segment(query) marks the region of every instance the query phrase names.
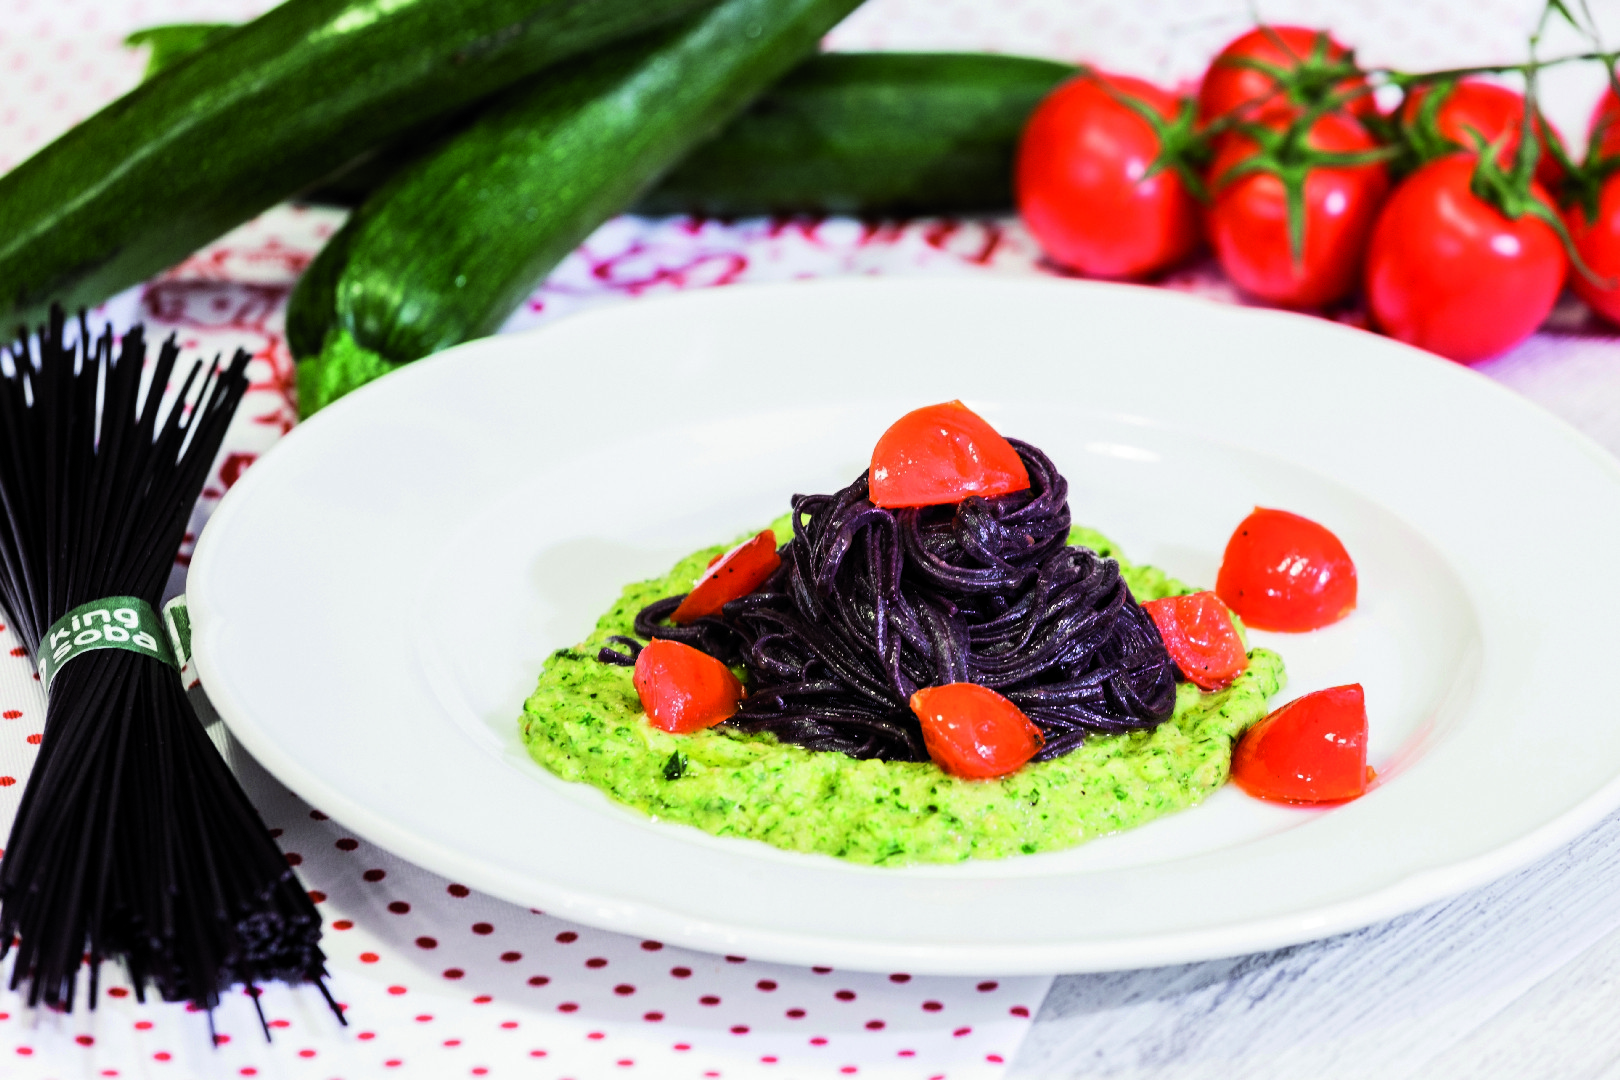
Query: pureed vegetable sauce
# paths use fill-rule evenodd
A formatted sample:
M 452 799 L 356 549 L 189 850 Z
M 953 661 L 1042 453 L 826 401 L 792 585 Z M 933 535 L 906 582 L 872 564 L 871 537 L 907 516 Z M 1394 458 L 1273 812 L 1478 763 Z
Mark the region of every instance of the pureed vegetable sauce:
M 1117 558 L 1106 538 L 1071 526 L 1066 480 L 1038 448 L 1004 438 L 959 401 L 907 412 L 878 439 L 869 470 L 834 495 L 794 495 L 791 516 L 737 547 L 696 552 L 659 579 L 630 586 L 580 647 L 554 653 L 524 709 L 523 736 L 534 758 L 562 778 L 586 782 L 655 817 L 869 864 L 1004 856 L 1068 846 L 1197 802 L 1226 779 L 1233 739 L 1262 715 L 1282 679 L 1281 661 L 1263 649 L 1244 657 L 1241 639 L 1218 598 Z M 736 698 L 726 664 L 747 674 L 750 694 Z M 705 615 L 682 621 L 701 592 Z M 1165 627 L 1172 627 L 1179 651 L 1166 649 Z M 736 561 L 758 570 L 722 575 Z M 703 716 L 685 723 L 698 701 Z
M 1281 687 L 1284 666 L 1275 652 L 1253 650 L 1248 669 L 1225 690 L 1205 695 L 1188 682 L 1179 685 L 1174 715 L 1153 731 L 1092 738 L 1070 755 L 1032 764 L 997 780 L 964 780 L 947 775 L 930 762 L 860 761 L 839 753 L 817 752 L 720 727 L 685 736 L 668 735 L 647 725 L 627 668 L 602 664 L 595 657 L 611 635 L 632 635 L 635 616 L 648 603 L 688 587 L 729 544 L 696 551 L 662 577 L 630 585 L 582 644 L 551 655 L 521 719 L 523 739 L 535 761 L 565 780 L 587 783 L 656 819 L 692 825 L 714 834 L 755 839 L 786 849 L 827 854 L 862 863 L 889 865 L 1001 857 L 1063 848 L 1194 805 L 1225 782 L 1233 738 L 1267 712 L 1267 699 Z M 1154 568 L 1120 564 L 1132 593 L 1143 600 L 1192 591 Z M 1077 527 L 1069 539 L 1116 558 L 1115 548 L 1099 534 Z M 665 768 L 677 750 L 687 759 L 683 776 L 666 780 Z M 782 543 L 792 534 L 785 519 L 772 525 Z

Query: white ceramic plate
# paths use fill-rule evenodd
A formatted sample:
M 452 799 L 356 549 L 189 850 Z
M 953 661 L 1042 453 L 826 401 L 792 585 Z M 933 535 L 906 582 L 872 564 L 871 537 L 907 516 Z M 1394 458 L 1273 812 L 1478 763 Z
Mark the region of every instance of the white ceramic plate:
M 758 958 L 942 974 L 1097 970 L 1193 960 L 1289 944 L 1376 921 L 1485 881 L 1560 845 L 1620 802 L 1620 718 L 1601 684 L 1620 652 L 1611 606 L 1620 593 L 1620 468 L 1574 431 L 1478 375 L 1383 339 L 1316 319 L 1215 305 L 1160 290 L 1041 280 L 922 279 L 729 288 L 594 310 L 532 333 L 489 339 L 425 360 L 342 401 L 292 433 L 230 492 L 204 534 L 189 575 L 196 655 L 204 685 L 237 737 L 277 778 L 370 840 L 454 879 L 582 923 Z M 1361 606 L 1346 622 L 1311 635 L 1254 635 L 1285 655 L 1293 694 L 1355 680 L 1366 686 L 1379 786 L 1359 801 L 1324 812 L 1259 804 L 1229 787 L 1190 811 L 1068 851 L 947 867 L 872 869 L 651 821 L 533 766 L 516 737 L 520 707 L 549 651 L 580 640 L 626 582 L 664 572 L 677 556 L 772 520 L 794 492 L 835 490 L 859 473 L 879 433 L 906 409 L 960 396 L 1003 431 L 1041 445 L 1070 479 L 1073 516 L 1189 581 L 1211 583 L 1229 531 L 1256 503 L 1292 509 L 1333 527 L 1359 563 Z

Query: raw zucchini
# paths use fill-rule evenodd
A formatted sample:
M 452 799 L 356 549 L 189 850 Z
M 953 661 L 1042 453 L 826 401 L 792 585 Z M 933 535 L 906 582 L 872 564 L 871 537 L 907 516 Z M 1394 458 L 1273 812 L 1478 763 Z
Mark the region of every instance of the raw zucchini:
M 632 208 L 642 214 L 693 213 L 728 218 L 764 214 L 832 213 L 874 216 L 1006 211 L 1013 207 L 1012 170 L 1017 143 L 1028 116 L 1047 93 L 1077 71 L 1073 66 L 1040 59 L 992 54 L 830 53 L 806 59 L 708 142 L 697 148 Z M 353 207 L 431 142 L 431 133 L 389 147 L 303 194 L 305 200 Z
M 663 23 L 703 6 L 707 0 L 289 0 L 150 79 L 72 129 L 0 179 L 0 314 L 11 321 L 40 319 L 52 298 L 71 306 L 94 303 L 161 270 L 220 234 L 335 169 L 355 155 L 437 115 L 444 115 L 555 62 Z
M 606 219 L 622 211 L 698 142 L 712 135 L 803 56 L 860 0 L 726 0 L 710 10 L 648 37 L 581 60 L 549 79 L 507 93 L 468 128 L 389 181 L 356 211 L 297 286 L 288 315 L 288 338 L 297 356 L 324 350 L 299 368 L 300 409 L 308 414 L 387 368 L 494 331 L 552 267 Z
M 889 215 L 1005 210 L 1013 206 L 1012 163 L 1023 124 L 1042 98 L 1076 70 L 1072 66 L 1031 58 L 982 54 L 831 53 L 806 61 L 754 103 L 714 140 L 696 149 L 636 206 L 637 212 L 653 214 L 686 212 L 722 216 L 808 212 Z
M 149 79 L 237 28 L 237 24 L 203 23 L 165 24 L 137 30 L 126 37 L 123 43 L 130 48 L 151 47 L 142 79 Z
M 727 217 L 757 214 L 840 213 L 872 216 L 1007 210 L 1012 207 L 1012 161 L 1022 127 L 1035 106 L 1058 83 L 1076 73 L 1069 65 L 1034 58 L 975 53 L 834 53 L 810 57 L 763 94 L 713 140 L 698 147 L 635 206 L 640 214 L 696 213 Z M 444 124 L 411 135 L 357 162 L 302 195 L 306 200 L 353 207 L 450 129 Z M 172 54 L 205 44 L 188 25 L 140 32 L 154 44 L 153 64 L 165 48 Z

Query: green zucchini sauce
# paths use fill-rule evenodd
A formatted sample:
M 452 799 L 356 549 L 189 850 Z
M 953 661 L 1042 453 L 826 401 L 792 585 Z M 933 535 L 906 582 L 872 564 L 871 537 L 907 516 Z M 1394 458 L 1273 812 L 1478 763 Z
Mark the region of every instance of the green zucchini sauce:
M 525 705 L 520 730 L 535 761 L 565 780 L 587 783 L 655 819 L 691 825 L 716 835 L 754 839 L 793 851 L 821 853 L 865 864 L 946 863 L 1060 849 L 1194 805 L 1226 781 L 1234 738 L 1267 713 L 1267 700 L 1284 685 L 1282 659 L 1266 649 L 1251 649 L 1249 668 L 1227 688 L 1210 694 L 1181 683 L 1173 716 L 1152 731 L 1091 738 L 1075 752 L 994 780 L 962 780 L 929 763 L 862 761 L 838 753 L 816 752 L 719 727 L 685 737 L 664 733 L 646 723 L 628 668 L 602 664 L 595 656 L 610 635 L 632 635 L 636 613 L 656 599 L 686 591 L 714 556 L 730 548 L 729 543 L 694 552 L 661 578 L 630 585 L 582 644 L 553 653 Z M 1152 567 L 1130 565 L 1100 533 L 1076 527 L 1069 540 L 1119 560 L 1124 578 L 1138 602 L 1195 591 Z M 665 770 L 677 750 L 686 758 L 683 772 L 670 779 Z M 777 523 L 778 542 L 786 539 L 784 525 Z

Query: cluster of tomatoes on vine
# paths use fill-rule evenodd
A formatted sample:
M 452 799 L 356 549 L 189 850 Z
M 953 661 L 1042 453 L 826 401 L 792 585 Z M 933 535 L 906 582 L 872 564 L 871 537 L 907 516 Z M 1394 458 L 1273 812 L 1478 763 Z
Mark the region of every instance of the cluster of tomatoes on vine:
M 1502 68 L 1424 73 L 1367 70 L 1325 30 L 1262 25 L 1230 42 L 1210 63 L 1195 97 L 1183 98 L 1141 79 L 1086 70 L 1054 91 L 1032 115 L 1019 148 L 1016 184 L 1020 214 L 1050 260 L 1071 271 L 1110 279 L 1147 279 L 1182 264 L 1207 242 L 1228 277 L 1249 296 L 1278 306 L 1318 311 L 1346 304 L 1359 293 L 1372 323 L 1390 336 L 1461 362 L 1480 361 L 1516 345 L 1546 319 L 1566 282 L 1601 315 L 1620 324 L 1620 99 L 1611 88 L 1594 111 L 1586 161 L 1573 162 L 1558 134 L 1522 94 L 1479 76 Z M 1399 87 L 1402 100 L 1391 112 L 1380 110 L 1373 91 L 1382 84 Z

